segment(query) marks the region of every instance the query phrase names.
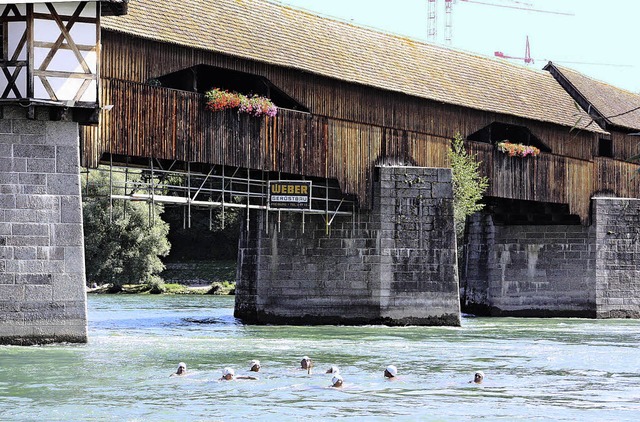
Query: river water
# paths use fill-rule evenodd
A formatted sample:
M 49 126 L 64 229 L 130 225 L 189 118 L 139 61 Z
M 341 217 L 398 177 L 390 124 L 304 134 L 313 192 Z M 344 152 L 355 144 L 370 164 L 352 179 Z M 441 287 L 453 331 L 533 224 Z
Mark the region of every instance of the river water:
M 321 419 L 434 421 L 485 420 L 542 420 L 565 421 L 639 420 L 640 408 L 640 320 L 612 320 L 495 318 L 464 317 L 461 328 L 424 327 L 344 326 L 299 327 L 289 326 L 244 326 L 233 318 L 233 297 L 185 296 L 90 295 L 88 302 L 90 342 L 86 345 L 61 345 L 34 347 L 0 346 L 0 421 L 148 421 L 317 420 Z M 218 381 L 223 367 L 232 366 L 238 375 L 248 375 L 249 360 L 260 359 L 263 368 L 258 380 Z M 328 388 L 331 376 L 324 373 L 332 363 L 339 366 L 346 385 L 341 389 Z M 385 381 L 382 371 L 390 363 L 399 368 L 398 381 Z M 298 369 L 302 355 L 309 355 L 316 364 L 311 374 Z M 187 363 L 189 376 L 170 377 L 181 360 Z M 485 383 L 478 385 L 468 383 L 477 369 L 485 373 Z

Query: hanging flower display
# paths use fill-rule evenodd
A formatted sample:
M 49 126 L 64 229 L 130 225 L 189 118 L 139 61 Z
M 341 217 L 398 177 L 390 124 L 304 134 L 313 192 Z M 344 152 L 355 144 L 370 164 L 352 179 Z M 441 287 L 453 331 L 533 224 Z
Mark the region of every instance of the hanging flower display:
M 277 108 L 270 99 L 256 95 L 248 96 L 235 92 L 214 88 L 204 94 L 207 100 L 207 108 L 214 112 L 229 109 L 238 109 L 238 112 L 246 113 L 257 117 L 265 115 L 272 117 L 277 114 Z
M 527 145 L 519 144 L 515 144 L 506 140 L 501 142 L 497 143 L 497 149 L 502 152 L 512 157 L 518 156 L 516 157 L 538 156 L 540 153 L 540 149 L 536 147 Z

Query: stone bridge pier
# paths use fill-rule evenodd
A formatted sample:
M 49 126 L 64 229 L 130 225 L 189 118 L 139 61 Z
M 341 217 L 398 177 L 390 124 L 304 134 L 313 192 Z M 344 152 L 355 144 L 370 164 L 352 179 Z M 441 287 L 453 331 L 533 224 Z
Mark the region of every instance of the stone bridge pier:
M 279 228 L 273 213 L 266 217 L 264 212 L 252 212 L 250 230 L 244 232 L 240 241 L 235 310 L 235 316 L 249 323 L 321 324 L 453 325 L 460 325 L 459 292 L 451 178 L 451 170 L 414 167 L 377 167 L 374 185 L 374 207 L 351 217 L 340 216 L 335 218 L 327 231 L 324 216 L 283 213 Z
M 0 121 L 0 344 L 15 344 L 24 345 L 57 342 L 87 342 L 87 332 L 84 251 L 80 189 L 78 124 L 72 122 L 50 121 L 47 108 L 36 110 L 35 120 L 27 119 L 27 109 L 17 106 L 3 106 Z
M 592 224 L 588 227 L 581 225 L 494 225 L 492 214 L 478 213 L 470 221 L 467 242 L 462 264 L 461 285 L 462 306 L 464 311 L 478 314 L 510 316 L 564 316 L 598 318 L 640 318 L 640 200 L 634 199 L 592 197 Z

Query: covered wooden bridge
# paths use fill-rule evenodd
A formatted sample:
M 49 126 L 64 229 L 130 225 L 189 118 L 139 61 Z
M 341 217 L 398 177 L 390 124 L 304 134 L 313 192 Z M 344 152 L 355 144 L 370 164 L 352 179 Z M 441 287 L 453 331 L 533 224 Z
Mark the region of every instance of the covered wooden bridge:
M 284 228 L 279 243 L 264 251 L 270 219 L 256 215 L 254 229 L 241 243 L 238 314 L 244 318 L 267 322 L 284 318 L 291 321 L 377 320 L 426 323 L 455 323 L 458 319 L 456 248 L 447 212 L 432 211 L 440 206 L 449 211 L 451 196 L 437 186 L 423 186 L 433 201 L 426 221 L 413 221 L 413 232 L 392 218 L 401 211 L 379 212 L 382 192 L 400 182 L 384 168 L 448 168 L 447 153 L 453 135 L 460 133 L 491 183 L 486 194 L 489 226 L 481 215 L 475 223 L 477 244 L 470 240 L 463 272 L 463 304 L 494 313 L 529 312 L 596 315 L 597 234 L 593 224 L 592 197 L 599 194 L 637 199 L 636 166 L 625 161 L 629 140 L 628 132 L 612 134 L 575 106 L 574 99 L 550 72 L 534 70 L 377 31 L 262 0 L 195 1 L 180 9 L 168 2 L 144 0 L 129 3 L 127 15 L 102 20 L 101 102 L 100 124 L 82 130 L 82 158 L 88 167 L 106 163 L 195 172 L 205 186 L 208 175 L 232 174 L 248 181 L 225 199 L 225 181 L 189 195 L 187 202 L 231 202 L 232 196 L 245 191 L 248 209 L 264 208 L 264 183 L 278 179 L 311 179 L 321 190 L 317 211 L 352 214 L 335 220 L 332 235 L 323 227 L 321 236 L 343 239 L 324 255 L 348 255 L 353 243 L 358 255 L 334 271 L 313 252 L 330 240 L 311 236 L 305 245 L 297 223 Z M 279 109 L 275 117 L 257 117 L 230 110 L 212 112 L 206 108 L 204 93 L 213 88 L 269 97 Z M 503 141 L 539 148 L 539 156 L 512 157 L 496 148 Z M 277 259 L 275 249 L 299 256 L 298 275 Z M 580 232 L 580 236 L 533 236 L 535 243 L 516 238 L 522 231 L 544 233 Z M 577 247 L 560 262 L 550 258 L 560 243 Z M 446 173 L 436 171 L 424 180 L 447 184 Z M 573 255 L 585 270 L 573 278 Z M 366 229 L 381 230 L 388 245 L 376 234 L 361 235 Z M 398 206 L 416 197 L 389 200 Z M 512 230 L 501 241 L 500 226 Z M 344 286 L 355 276 L 361 285 Z M 427 259 L 424 250 L 440 251 Z M 435 248 L 437 238 L 448 240 Z

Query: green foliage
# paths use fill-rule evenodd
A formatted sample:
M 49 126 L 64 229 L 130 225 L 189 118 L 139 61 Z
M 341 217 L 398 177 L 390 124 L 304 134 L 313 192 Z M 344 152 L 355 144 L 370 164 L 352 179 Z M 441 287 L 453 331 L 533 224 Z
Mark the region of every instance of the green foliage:
M 471 155 L 464 149 L 464 141 L 459 133 L 455 135 L 448 153 L 449 161 L 452 169 L 453 177 L 454 205 L 454 218 L 456 227 L 456 231 L 459 238 L 463 234 L 466 217 L 481 210 L 484 206 L 480 201 L 484 192 L 488 186 L 488 178 L 480 176 L 479 171 L 480 162 L 477 161 L 475 155 Z
M 114 205 L 110 211 L 109 190 L 109 172 L 92 170 L 88 172 L 88 177 L 83 179 L 83 207 L 86 273 L 88 284 L 95 282 L 99 284 L 110 283 L 115 286 L 139 283 L 152 284 L 162 280 L 158 276 L 165 267 L 159 257 L 166 256 L 171 248 L 167 238 L 169 227 L 160 217 L 163 208 L 158 205 L 151 206 L 145 202 L 114 201 Z M 125 175 L 113 173 L 114 185 L 122 184 Z M 114 188 L 113 194 L 123 194 L 123 188 Z M 129 173 L 129 180 L 135 179 L 138 175 Z
M 149 288 L 148 292 L 151 294 L 161 294 L 166 292 L 167 288 L 165 282 L 160 277 L 156 276 L 152 276 L 152 279 L 148 282 L 147 283 L 148 288 Z

